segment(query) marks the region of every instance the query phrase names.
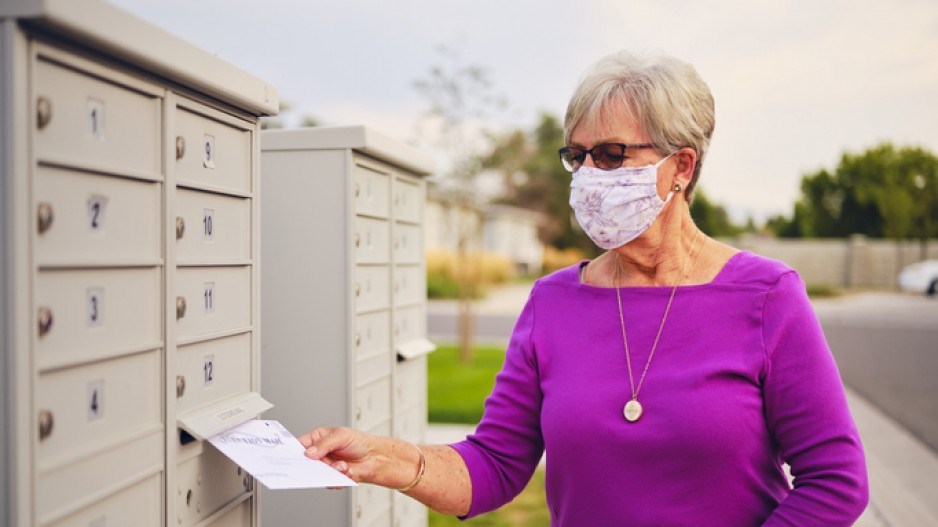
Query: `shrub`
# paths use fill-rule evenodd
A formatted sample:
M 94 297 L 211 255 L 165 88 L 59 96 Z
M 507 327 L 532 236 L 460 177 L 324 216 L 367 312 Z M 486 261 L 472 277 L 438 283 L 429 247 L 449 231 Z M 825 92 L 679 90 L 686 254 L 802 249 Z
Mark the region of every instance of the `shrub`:
M 490 253 L 480 252 L 471 253 L 462 263 L 458 260 L 455 253 L 448 251 L 428 251 L 426 255 L 427 269 L 427 290 L 429 298 L 458 298 L 460 289 L 460 283 L 468 284 L 471 296 L 475 298 L 483 297 L 487 287 L 505 283 L 514 278 L 514 271 L 512 263 L 508 258 Z

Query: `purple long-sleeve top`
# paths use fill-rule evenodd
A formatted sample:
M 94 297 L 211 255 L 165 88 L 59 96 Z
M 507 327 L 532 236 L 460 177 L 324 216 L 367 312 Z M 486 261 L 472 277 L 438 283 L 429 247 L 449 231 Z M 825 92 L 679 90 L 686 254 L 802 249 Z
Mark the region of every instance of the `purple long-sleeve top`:
M 745 252 L 735 254 L 710 284 L 679 287 L 638 398 L 645 412 L 634 424 L 625 420 L 622 407 L 632 397 L 614 289 L 581 284 L 576 265 L 537 281 L 513 331 L 503 367 L 476 432 L 453 446 L 466 461 L 472 484 L 471 517 L 505 505 L 525 487 L 546 448 L 546 492 L 553 525 L 741 527 L 747 526 L 848 527 L 863 512 L 869 497 L 863 449 L 847 405 L 841 379 L 799 275 L 781 263 Z M 638 384 L 671 291 L 671 287 L 626 287 L 621 294 L 634 378 Z M 794 480 L 791 488 L 781 466 L 789 463 Z

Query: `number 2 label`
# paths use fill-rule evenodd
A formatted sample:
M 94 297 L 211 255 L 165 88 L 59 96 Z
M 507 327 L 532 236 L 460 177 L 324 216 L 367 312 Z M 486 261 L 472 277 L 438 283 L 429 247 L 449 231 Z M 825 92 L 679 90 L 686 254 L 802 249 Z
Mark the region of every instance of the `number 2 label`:
M 103 232 L 105 224 L 105 216 L 108 199 L 106 196 L 98 195 L 91 195 L 87 201 L 88 225 L 92 232 Z

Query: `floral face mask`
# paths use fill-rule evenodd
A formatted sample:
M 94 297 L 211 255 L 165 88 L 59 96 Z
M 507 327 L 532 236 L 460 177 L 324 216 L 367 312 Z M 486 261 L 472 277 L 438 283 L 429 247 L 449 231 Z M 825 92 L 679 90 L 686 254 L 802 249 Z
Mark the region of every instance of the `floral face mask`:
M 571 184 L 570 204 L 580 225 L 596 245 L 606 250 L 614 249 L 628 243 L 643 234 L 651 225 L 674 194 L 673 189 L 664 201 L 657 195 L 657 168 L 671 156 L 669 155 L 655 163 L 640 167 L 624 167 L 608 170 L 585 166 L 574 172 Z

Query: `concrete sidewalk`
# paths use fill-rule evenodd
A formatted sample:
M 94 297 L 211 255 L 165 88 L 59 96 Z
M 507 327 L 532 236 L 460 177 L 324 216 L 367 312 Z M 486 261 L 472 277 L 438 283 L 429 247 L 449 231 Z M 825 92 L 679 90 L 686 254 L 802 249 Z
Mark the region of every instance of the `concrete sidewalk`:
M 848 401 L 864 445 L 869 470 L 871 498 L 869 507 L 856 523 L 854 527 L 925 527 L 938 526 L 938 486 L 934 481 L 938 474 L 938 454 L 925 445 L 868 401 L 848 388 L 847 393 Z M 509 286 L 493 291 L 487 299 L 474 303 L 475 314 L 483 315 L 518 316 L 527 298 L 531 284 Z M 472 427 L 457 425 L 430 425 L 427 441 L 434 444 L 454 442 L 462 439 L 472 431 Z M 453 301 L 430 301 L 429 313 L 456 314 L 456 303 Z

